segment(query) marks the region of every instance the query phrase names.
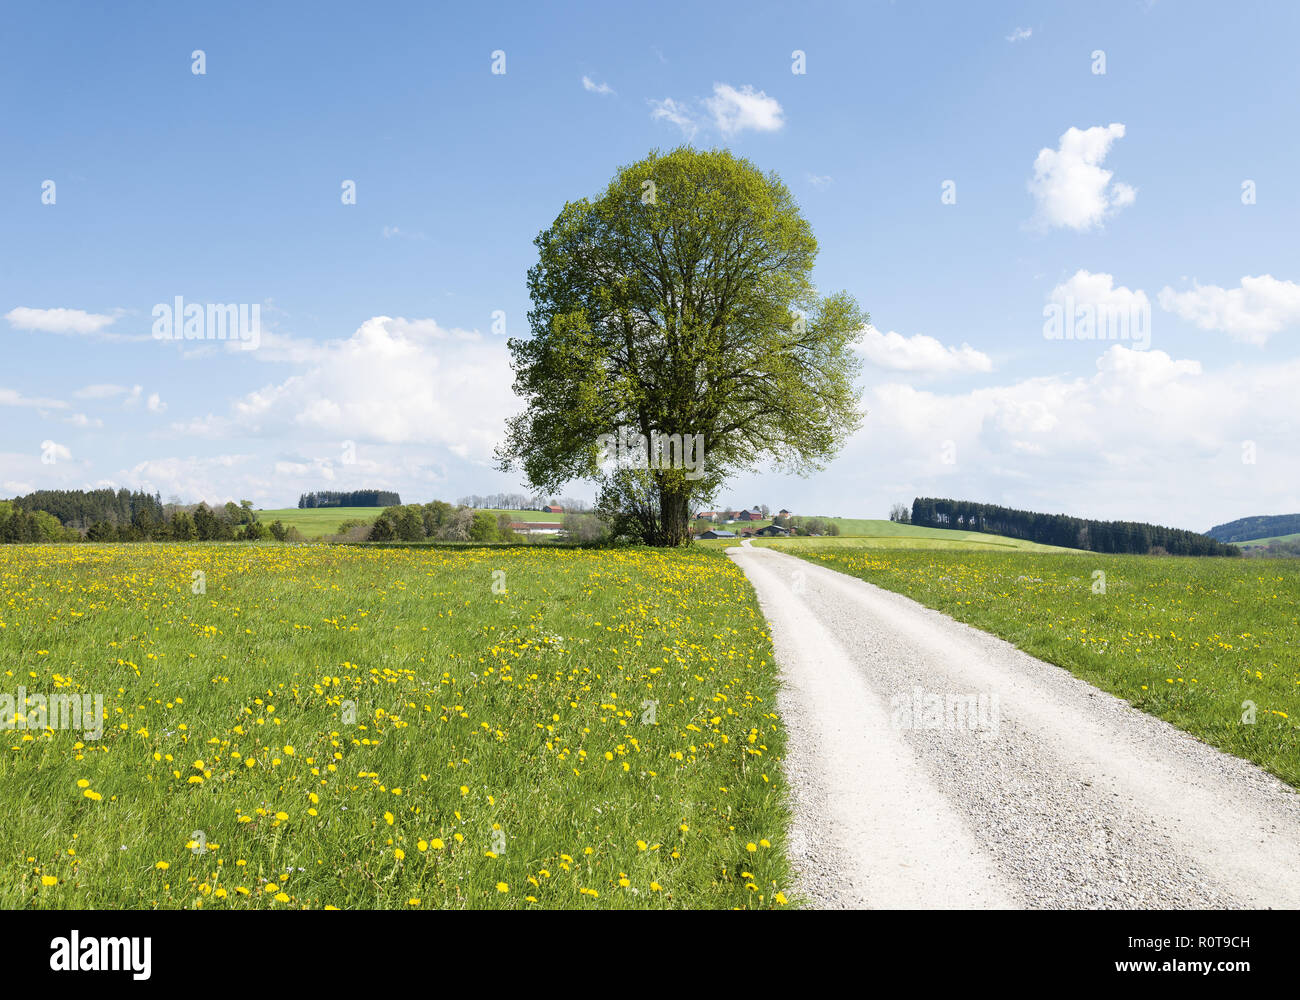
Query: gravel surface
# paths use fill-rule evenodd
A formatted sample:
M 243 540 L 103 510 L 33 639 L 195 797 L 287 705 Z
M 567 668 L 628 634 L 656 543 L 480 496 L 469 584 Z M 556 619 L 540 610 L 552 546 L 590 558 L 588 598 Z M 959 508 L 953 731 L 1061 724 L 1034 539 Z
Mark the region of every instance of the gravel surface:
M 802 896 L 815 906 L 889 908 L 1300 908 L 1300 794 L 1254 765 L 1221 752 L 1056 667 L 892 592 L 779 552 L 744 546 L 728 552 L 749 577 L 769 622 L 784 685 L 778 703 L 790 736 L 785 766 L 795 814 L 790 846 Z M 926 697 L 982 696 L 985 710 L 962 716 L 928 709 Z

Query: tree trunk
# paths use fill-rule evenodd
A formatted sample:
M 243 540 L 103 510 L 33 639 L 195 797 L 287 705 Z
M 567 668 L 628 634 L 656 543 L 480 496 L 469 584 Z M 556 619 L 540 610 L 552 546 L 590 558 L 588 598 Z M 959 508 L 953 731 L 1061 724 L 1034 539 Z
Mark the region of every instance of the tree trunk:
M 679 484 L 669 483 L 661 483 L 660 492 L 660 545 L 674 547 L 689 543 L 688 529 L 690 492 Z

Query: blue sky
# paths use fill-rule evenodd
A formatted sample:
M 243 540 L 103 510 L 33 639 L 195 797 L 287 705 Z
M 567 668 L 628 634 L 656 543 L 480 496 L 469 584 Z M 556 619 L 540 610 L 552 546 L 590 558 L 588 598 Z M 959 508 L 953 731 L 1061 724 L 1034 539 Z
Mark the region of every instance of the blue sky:
M 393 5 L 378 11 L 351 5 L 48 5 L 10 9 L 0 55 L 0 329 L 6 362 L 0 373 L 0 494 L 111 484 L 211 500 L 251 498 L 260 506 L 292 505 L 304 489 L 395 488 L 409 501 L 521 488 L 492 466 L 491 448 L 515 402 L 497 310 L 511 336 L 525 335 L 532 240 L 569 199 L 599 192 L 618 166 L 681 143 L 729 147 L 786 180 L 820 240 L 818 287 L 852 292 L 873 319 L 863 339 L 865 426 L 822 473 L 805 480 L 760 471 L 732 482 L 717 501 L 846 516 L 883 516 L 890 503 L 923 494 L 1202 528 L 1243 515 L 1300 511 L 1296 404 L 1300 318 L 1300 140 L 1292 107 L 1300 82 L 1295 50 L 1300 8 L 1288 3 L 931 4 L 899 3 L 780 5 Z M 180 295 L 189 303 L 259 303 L 263 332 L 257 349 L 153 340 L 151 309 Z M 1052 301 L 1149 313 L 1149 342 L 1047 339 L 1043 308 Z M 341 203 L 345 180 L 356 182 L 356 205 Z M 492 74 L 493 51 L 505 51 L 505 74 Z M 793 51 L 805 52 L 806 73 L 792 73 Z

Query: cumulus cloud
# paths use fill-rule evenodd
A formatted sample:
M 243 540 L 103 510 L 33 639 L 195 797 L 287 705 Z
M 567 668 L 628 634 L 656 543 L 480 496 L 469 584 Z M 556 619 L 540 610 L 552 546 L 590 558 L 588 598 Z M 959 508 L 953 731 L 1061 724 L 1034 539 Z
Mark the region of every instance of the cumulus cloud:
M 824 502 L 860 510 L 865 502 L 882 510 L 902 495 L 958 496 L 1044 511 L 1159 522 L 1198 529 L 1248 513 L 1241 503 L 1264 509 L 1292 509 L 1296 502 L 1295 483 L 1300 481 L 1300 457 L 1293 445 L 1300 423 L 1293 404 L 1294 386 L 1300 383 L 1300 359 L 1274 365 L 1238 366 L 1208 372 L 1199 361 L 1156 350 L 1140 351 L 1116 343 L 1101 354 L 1092 373 L 1078 376 L 1050 375 L 956 393 L 932 392 L 902 381 L 873 386 L 867 392 L 868 421 L 818 487 L 833 481 L 835 495 Z M 1246 442 L 1258 447 L 1258 465 L 1242 462 Z M 878 470 L 888 470 L 889 492 L 873 483 Z
M 712 116 L 714 125 L 725 136 L 731 136 L 747 129 L 766 132 L 778 130 L 784 126 L 783 111 L 778 101 L 746 84 L 738 89 L 726 84 L 715 84 L 713 96 L 704 102 Z
M 713 96 L 692 102 L 678 102 L 671 98 L 650 101 L 652 119 L 666 121 L 677 126 L 689 139 L 705 128 L 712 128 L 727 139 L 747 130 L 766 132 L 777 131 L 785 125 L 784 112 L 777 100 L 747 84 L 737 88 L 725 83 L 714 83 Z
M 1124 308 L 1149 308 L 1150 302 L 1144 291 L 1115 285 L 1113 275 L 1106 273 L 1094 273 L 1080 268 L 1071 278 L 1053 288 L 1049 295 L 1051 301 L 1062 304 L 1069 301 L 1118 306 Z
M 116 315 L 90 313 L 82 310 L 61 308 L 44 309 L 24 307 L 16 307 L 4 315 L 14 329 L 58 334 L 91 335 L 96 334 L 114 322 Z
M 993 371 L 993 365 L 989 356 L 964 343 L 959 347 L 946 346 L 934 338 L 919 334 L 907 337 L 893 331 L 884 333 L 868 325 L 857 345 L 867 362 L 877 367 L 889 370 L 931 375 Z
M 1102 164 L 1115 141 L 1125 136 L 1125 126 L 1117 122 L 1107 126 L 1096 126 L 1082 130 L 1071 126 L 1061 137 L 1057 149 L 1041 148 L 1034 164 L 1034 175 L 1028 186 L 1037 203 L 1034 223 L 1043 228 L 1061 227 L 1082 231 L 1094 228 L 1122 208 L 1133 204 L 1137 190 L 1128 184 L 1112 181 L 1112 172 L 1103 168 Z
M 249 497 L 254 492 L 251 488 L 240 497 L 231 492 L 231 482 L 238 477 L 241 488 L 258 484 L 269 485 L 266 476 L 258 477 L 256 471 L 257 462 L 251 455 L 221 454 L 207 457 L 167 457 L 145 460 L 119 472 L 121 481 L 137 484 L 147 492 L 156 492 L 165 496 L 178 495 L 187 502 L 205 501 L 211 504 L 220 504 Z
M 612 95 L 616 92 L 606 82 L 597 83 L 588 76 L 584 75 L 582 78 L 582 85 L 586 91 L 602 95 Z
M 366 321 L 349 339 L 315 343 L 281 340 L 270 346 L 302 369 L 288 378 L 237 398 L 227 413 L 173 425 L 177 432 L 212 437 L 281 435 L 442 447 L 463 459 L 486 462 L 501 435 L 505 418 L 517 409 L 508 354 L 503 338 L 485 338 L 475 332 L 443 327 L 434 320 L 379 316 Z
M 1052 289 L 1048 297 L 1049 307 L 1044 309 L 1044 316 L 1050 318 L 1043 331 L 1051 339 L 1109 340 L 1114 339 L 1134 341 L 1144 349 L 1151 344 L 1151 302 L 1144 291 L 1115 285 L 1113 276 L 1106 273 L 1094 273 L 1081 269 L 1070 278 Z
M 1300 325 L 1300 285 L 1265 275 L 1255 277 L 1242 277 L 1239 287 L 1226 289 L 1218 286 L 1196 284 L 1192 290 L 1178 292 L 1167 286 L 1159 292 L 1158 301 L 1162 308 L 1203 329 L 1224 332 L 1235 340 L 1258 345 L 1264 345 L 1271 335 L 1291 326 Z
M 1032 28 L 1016 28 L 1010 35 L 1006 36 L 1006 41 L 1013 43 L 1029 39 L 1032 35 Z

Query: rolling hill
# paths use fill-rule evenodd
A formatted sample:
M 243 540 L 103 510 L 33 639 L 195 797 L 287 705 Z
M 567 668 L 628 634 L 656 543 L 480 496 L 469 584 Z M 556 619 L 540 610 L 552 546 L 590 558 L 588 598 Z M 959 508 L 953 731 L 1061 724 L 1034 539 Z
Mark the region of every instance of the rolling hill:
M 1206 534 L 1210 537 L 1225 543 L 1236 543 L 1260 540 L 1275 540 L 1300 533 L 1300 514 L 1288 514 L 1284 515 L 1265 515 L 1245 517 L 1213 527 Z

